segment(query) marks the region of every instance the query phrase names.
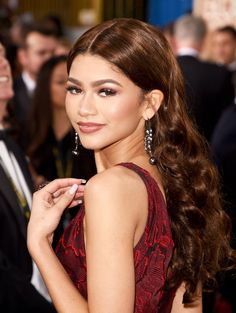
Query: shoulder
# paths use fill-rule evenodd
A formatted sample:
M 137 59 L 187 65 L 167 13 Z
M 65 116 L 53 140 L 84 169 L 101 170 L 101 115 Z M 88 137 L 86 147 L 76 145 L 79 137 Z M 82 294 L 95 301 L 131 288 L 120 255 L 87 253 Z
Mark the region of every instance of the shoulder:
M 234 132 L 235 134 L 236 130 L 235 120 L 236 118 L 236 105 L 232 104 L 233 105 L 229 105 L 222 113 L 218 122 L 216 126 L 215 131 L 218 131 L 218 127 L 220 132 L 221 131 L 225 132 L 223 131 L 226 129 L 232 129 Z
M 14 153 L 14 155 L 23 159 L 26 161 L 26 157 L 22 149 L 17 143 L 11 136 L 11 135 L 7 133 L 7 135 L 6 140 L 8 149 Z
M 85 188 L 84 196 L 86 215 L 91 212 L 94 217 L 95 212 L 99 212 L 99 215 L 103 213 L 103 215 L 129 219 L 138 222 L 143 210 L 147 205 L 147 193 L 146 188 L 140 177 L 133 171 L 121 166 L 115 166 L 96 175 L 89 180 Z
M 191 65 L 198 64 L 199 62 L 197 58 L 189 55 L 179 55 L 181 56 L 177 56 L 177 61 L 181 64 L 186 65 L 184 64 Z
M 119 195 L 117 196 L 135 193 L 139 190 L 145 191 L 145 186 L 140 177 L 133 171 L 125 167 L 121 166 L 115 166 L 102 172 L 97 174 L 90 179 L 86 185 L 85 192 L 85 196 L 94 193 L 101 192 L 107 196 L 111 195 L 112 196 Z
M 221 77 L 227 78 L 231 76 L 230 72 L 229 71 L 225 66 L 216 64 L 212 62 L 206 61 L 201 61 L 202 66 L 208 70 L 213 72 L 214 74 L 215 75 L 219 75 L 217 76 Z

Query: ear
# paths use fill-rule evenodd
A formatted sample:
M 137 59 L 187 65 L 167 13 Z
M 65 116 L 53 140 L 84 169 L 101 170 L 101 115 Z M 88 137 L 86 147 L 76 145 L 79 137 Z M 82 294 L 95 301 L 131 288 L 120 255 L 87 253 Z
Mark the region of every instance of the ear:
M 157 90 L 159 89 L 154 89 L 147 94 L 145 98 L 146 98 L 146 102 L 143 113 L 143 118 L 146 120 L 151 119 L 155 114 L 158 110 L 163 100 L 164 96 L 162 92 L 163 91 Z

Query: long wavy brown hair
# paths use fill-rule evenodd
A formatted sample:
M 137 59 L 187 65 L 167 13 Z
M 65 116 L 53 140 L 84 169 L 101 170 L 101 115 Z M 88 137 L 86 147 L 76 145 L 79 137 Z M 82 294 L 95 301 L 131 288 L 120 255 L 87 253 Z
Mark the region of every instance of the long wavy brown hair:
M 222 209 L 222 204 L 218 172 L 209 157 L 208 148 L 203 139 L 198 133 L 187 115 L 185 105 L 184 82 L 175 58 L 167 41 L 158 29 L 139 20 L 122 18 L 105 22 L 92 28 L 79 38 L 70 52 L 68 60 L 68 72 L 76 55 L 87 53 L 100 56 L 121 70 L 129 79 L 146 93 L 156 88 L 163 92 L 164 98 L 162 105 L 152 120 L 152 126 L 154 130 L 154 153 L 158 161 L 157 166 L 162 177 L 167 203 L 175 249 L 169 268 L 169 286 L 176 287 L 185 281 L 186 289 L 184 300 L 190 303 L 194 298 L 198 282 L 202 283 L 203 287 L 208 288 L 214 284 L 216 275 L 219 271 L 234 266 L 236 258 L 235 253 L 229 246 L 231 225 L 229 218 Z

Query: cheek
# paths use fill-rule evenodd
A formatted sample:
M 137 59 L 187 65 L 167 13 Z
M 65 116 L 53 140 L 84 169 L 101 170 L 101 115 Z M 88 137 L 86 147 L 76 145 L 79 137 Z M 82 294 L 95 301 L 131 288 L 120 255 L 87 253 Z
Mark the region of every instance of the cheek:
M 111 121 L 116 121 L 119 123 L 126 123 L 127 121 L 136 120 L 139 118 L 139 105 L 140 107 L 138 100 L 135 101 L 135 99 L 123 98 L 125 99 L 121 99 L 115 103 L 111 104 L 106 111 L 107 118 L 113 120 Z

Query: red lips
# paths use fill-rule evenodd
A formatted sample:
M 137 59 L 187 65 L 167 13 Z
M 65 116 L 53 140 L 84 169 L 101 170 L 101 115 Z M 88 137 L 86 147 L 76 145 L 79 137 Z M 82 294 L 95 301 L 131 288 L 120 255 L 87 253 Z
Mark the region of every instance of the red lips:
M 100 129 L 104 127 L 104 124 L 95 123 L 89 122 L 80 122 L 78 123 L 80 131 L 83 133 L 90 134 L 88 133 L 93 133 L 100 130 Z

